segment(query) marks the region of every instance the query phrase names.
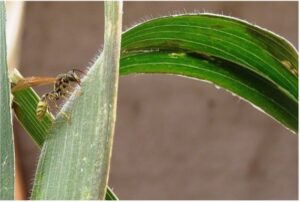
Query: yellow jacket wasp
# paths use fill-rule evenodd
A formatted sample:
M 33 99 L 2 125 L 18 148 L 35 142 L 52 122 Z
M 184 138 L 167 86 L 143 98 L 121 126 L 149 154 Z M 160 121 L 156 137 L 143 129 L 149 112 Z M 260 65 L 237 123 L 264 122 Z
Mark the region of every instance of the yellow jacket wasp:
M 76 82 L 79 86 L 81 84 L 81 80 L 79 75 L 75 72 L 78 72 L 84 74 L 86 73 L 82 71 L 77 69 L 72 69 L 72 70 L 66 73 L 62 74 L 60 74 L 56 77 L 31 77 L 25 78 L 21 80 L 12 87 L 12 92 L 15 92 L 19 90 L 25 89 L 30 87 L 44 85 L 54 83 L 54 87 L 52 91 L 45 94 L 41 97 L 37 105 L 36 112 L 37 117 L 40 121 L 41 120 L 43 119 L 46 113 L 49 108 L 49 101 L 51 101 L 55 106 L 58 110 L 58 106 L 56 102 L 58 100 L 61 98 L 65 98 L 70 92 L 71 84 Z

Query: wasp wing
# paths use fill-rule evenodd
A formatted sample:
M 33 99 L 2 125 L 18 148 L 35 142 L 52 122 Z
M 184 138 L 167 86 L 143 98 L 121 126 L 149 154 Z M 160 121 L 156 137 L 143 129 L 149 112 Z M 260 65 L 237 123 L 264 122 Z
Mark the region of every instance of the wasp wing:
M 56 78 L 54 77 L 28 77 L 20 80 L 12 87 L 12 92 L 14 92 L 25 89 L 31 87 L 43 85 L 51 84 L 56 82 Z

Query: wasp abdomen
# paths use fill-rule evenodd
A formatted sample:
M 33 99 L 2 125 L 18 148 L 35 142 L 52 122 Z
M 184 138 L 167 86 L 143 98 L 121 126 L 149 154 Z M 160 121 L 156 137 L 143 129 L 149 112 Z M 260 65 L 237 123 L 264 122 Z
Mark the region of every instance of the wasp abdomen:
M 42 98 L 38 103 L 36 110 L 36 113 L 38 120 L 42 120 L 46 113 L 48 108 L 48 104 L 46 100 Z

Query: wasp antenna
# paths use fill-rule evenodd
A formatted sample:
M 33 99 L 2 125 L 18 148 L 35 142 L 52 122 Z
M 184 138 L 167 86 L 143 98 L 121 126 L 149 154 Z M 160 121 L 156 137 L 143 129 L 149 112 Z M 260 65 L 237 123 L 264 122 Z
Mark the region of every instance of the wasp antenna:
M 86 74 L 88 72 L 77 69 L 73 69 L 73 71 L 76 71 L 82 73 L 82 74 Z

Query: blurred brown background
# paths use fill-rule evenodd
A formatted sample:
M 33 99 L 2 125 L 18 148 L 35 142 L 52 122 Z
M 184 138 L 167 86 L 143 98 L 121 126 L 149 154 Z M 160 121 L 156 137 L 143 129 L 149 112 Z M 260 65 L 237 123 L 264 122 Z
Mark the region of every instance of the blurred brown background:
M 121 199 L 298 199 L 298 138 L 273 120 L 231 94 L 206 83 L 173 76 L 155 75 L 131 75 L 120 79 L 117 123 L 109 184 Z M 20 71 L 26 76 L 54 76 L 73 67 L 80 68 L 86 67 L 102 45 L 103 37 L 103 2 L 26 2 Z M 298 41 L 298 2 L 124 2 L 124 29 L 149 18 L 181 12 L 205 11 L 237 17 L 269 29 L 286 38 L 297 47 Z M 38 149 L 20 127 L 15 128 L 22 169 L 28 196 L 31 188 L 39 153 Z M 49 90 L 50 86 L 38 90 L 42 93 Z

